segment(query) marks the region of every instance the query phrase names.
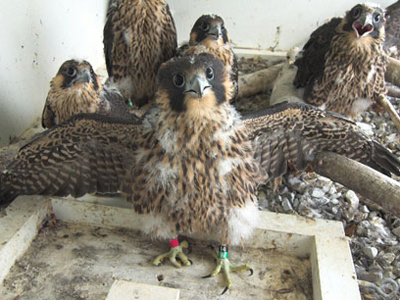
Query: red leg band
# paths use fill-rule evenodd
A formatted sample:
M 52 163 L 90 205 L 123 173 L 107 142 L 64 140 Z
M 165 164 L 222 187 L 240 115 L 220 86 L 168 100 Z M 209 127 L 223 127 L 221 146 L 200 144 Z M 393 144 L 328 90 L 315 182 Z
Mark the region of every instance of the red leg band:
M 176 239 L 173 239 L 169 241 L 170 245 L 171 248 L 178 247 L 179 245 L 179 243 L 178 238 L 174 238 Z

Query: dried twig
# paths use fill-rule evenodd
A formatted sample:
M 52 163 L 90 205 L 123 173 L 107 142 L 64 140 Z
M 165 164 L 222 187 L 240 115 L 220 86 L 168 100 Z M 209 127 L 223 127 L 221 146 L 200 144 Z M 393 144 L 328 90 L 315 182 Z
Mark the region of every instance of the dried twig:
M 277 77 L 284 64 L 285 63 L 281 63 L 268 68 L 252 73 L 239 76 L 239 89 L 237 98 L 240 99 L 271 90 L 273 88 L 275 80 Z

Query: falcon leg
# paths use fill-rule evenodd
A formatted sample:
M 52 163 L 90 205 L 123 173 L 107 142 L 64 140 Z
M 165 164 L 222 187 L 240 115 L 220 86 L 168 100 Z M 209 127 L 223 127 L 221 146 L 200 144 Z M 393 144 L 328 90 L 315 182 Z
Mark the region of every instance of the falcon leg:
M 130 98 L 128 100 L 127 98 L 126 105 L 130 108 L 134 107 L 134 105 Z
M 213 251 L 213 256 L 216 260 L 216 267 L 211 274 L 204 276 L 203 278 L 213 277 L 222 272 L 226 281 L 226 286 L 222 292 L 221 295 L 225 293 L 229 289 L 232 284 L 230 277 L 230 272 L 235 272 L 250 271 L 250 277 L 253 273 L 253 270 L 247 264 L 239 266 L 234 266 L 236 265 L 231 264 L 228 258 L 228 246 L 220 245 L 218 254 Z
M 188 245 L 187 241 L 183 241 L 180 246 L 179 243 L 178 238 L 170 240 L 170 244 L 171 248 L 169 252 L 160 255 L 155 258 L 152 262 L 153 264 L 157 266 L 161 264 L 165 259 L 169 259 L 172 264 L 176 267 L 179 268 L 183 266 L 187 266 L 191 265 L 191 262 L 183 252 L 183 249 L 188 247 Z M 179 263 L 177 260 L 178 258 L 180 261 Z
M 382 106 L 389 115 L 392 120 L 399 131 L 400 133 L 400 118 L 398 114 L 395 109 L 386 96 L 382 95 L 381 94 L 378 98 L 378 101 L 377 101 L 380 106 Z

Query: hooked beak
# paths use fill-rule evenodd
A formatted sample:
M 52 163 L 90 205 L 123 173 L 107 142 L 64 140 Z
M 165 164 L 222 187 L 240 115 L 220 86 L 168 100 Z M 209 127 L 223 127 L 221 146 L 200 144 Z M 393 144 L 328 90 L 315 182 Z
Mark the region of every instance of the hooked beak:
M 354 23 L 353 21 L 352 27 L 356 33 L 358 38 L 366 35 L 373 31 L 374 29 L 373 22 L 373 18 L 371 13 L 363 13 Z
M 186 82 L 184 94 L 189 94 L 194 97 L 199 98 L 203 98 L 208 92 L 211 87 L 211 86 L 203 74 L 195 74 L 195 75 L 191 77 L 189 81 L 187 83 Z
M 220 25 L 216 25 L 210 29 L 207 34 L 207 36 L 211 36 L 215 38 L 216 39 L 218 39 L 222 34 L 221 26 Z
M 76 77 L 73 82 L 73 83 L 77 82 L 86 83 L 90 83 L 92 78 L 91 79 L 91 74 L 89 70 L 85 68 L 79 71 Z

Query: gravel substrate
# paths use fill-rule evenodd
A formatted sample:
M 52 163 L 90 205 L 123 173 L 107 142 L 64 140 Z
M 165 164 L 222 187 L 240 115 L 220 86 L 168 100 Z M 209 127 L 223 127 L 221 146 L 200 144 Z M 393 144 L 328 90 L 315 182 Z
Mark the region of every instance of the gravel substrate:
M 385 212 L 375 203 L 358 195 L 345 187 L 315 173 L 312 173 L 298 177 L 290 176 L 275 192 L 266 186 L 259 190 L 259 201 L 261 209 L 275 212 L 300 215 L 309 218 L 318 218 L 341 221 L 349 240 L 361 292 L 363 299 L 400 299 L 399 287 L 400 283 L 400 218 L 394 216 L 389 212 Z M 400 148 L 399 135 L 393 123 L 386 114 L 371 111 L 365 113 L 357 119 L 361 128 L 369 135 L 380 141 L 400 158 Z M 399 112 L 400 106 L 400 98 L 391 98 L 392 103 Z M 247 61 L 243 69 L 247 72 L 251 72 L 248 67 L 252 63 Z M 268 93 L 257 97 L 264 97 L 264 101 L 268 104 Z M 238 109 L 242 111 L 245 104 L 241 104 Z M 244 59 L 240 63 L 244 63 Z

